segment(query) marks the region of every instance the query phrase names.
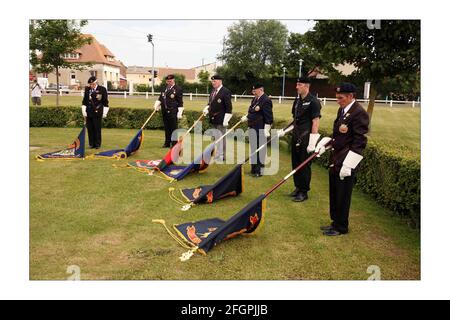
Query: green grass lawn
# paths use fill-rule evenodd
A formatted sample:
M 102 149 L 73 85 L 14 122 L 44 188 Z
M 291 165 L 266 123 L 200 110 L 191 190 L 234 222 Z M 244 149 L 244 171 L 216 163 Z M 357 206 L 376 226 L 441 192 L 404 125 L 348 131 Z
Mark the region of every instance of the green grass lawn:
M 382 104 L 376 106 L 372 120 L 370 136 L 373 142 L 378 142 L 393 148 L 397 147 L 409 150 L 413 156 L 420 157 L 420 120 L 421 108 L 412 108 L 407 106 L 390 108 Z M 148 108 L 153 107 L 155 98 L 151 97 L 147 100 L 143 97 L 134 97 L 126 99 L 110 96 L 110 107 L 117 107 Z M 338 107 L 335 101 L 332 101 L 323 106 L 322 112 L 321 127 L 331 131 Z M 274 101 L 274 117 L 278 119 L 291 119 L 291 111 L 292 101 L 286 101 L 278 105 L 278 101 Z M 185 104 L 186 110 L 202 110 L 206 104 L 206 98 L 198 99 L 189 102 L 189 97 L 185 97 Z M 63 106 L 77 106 L 81 105 L 81 97 L 75 96 L 62 96 L 60 104 Z M 246 113 L 248 109 L 249 99 L 238 99 L 238 101 L 233 103 L 233 112 Z M 55 96 L 50 96 L 44 96 L 42 103 L 45 106 L 55 106 Z
M 65 273 L 68 266 L 77 264 L 81 269 L 81 279 L 252 279 L 296 280 L 301 279 L 348 279 L 363 280 L 368 279 L 367 268 L 372 265 L 380 266 L 382 279 L 420 279 L 420 232 L 409 228 L 405 223 L 361 192 L 355 189 L 351 211 L 351 232 L 346 236 L 331 238 L 323 237 L 318 227 L 328 223 L 328 178 L 326 169 L 313 165 L 312 190 L 308 201 L 302 204 L 293 203 L 286 195 L 294 187 L 291 180 L 269 197 L 264 226 L 259 234 L 249 238 L 239 237 L 223 243 L 210 251 L 207 257 L 196 255 L 188 262 L 180 263 L 177 258 L 185 251 L 166 232 L 161 225 L 152 223 L 152 219 L 166 219 L 167 225 L 215 217 L 227 219 L 290 171 L 290 158 L 288 152 L 281 152 L 281 168 L 278 175 L 255 179 L 245 175 L 246 191 L 239 197 L 226 199 L 210 205 L 200 205 L 187 212 L 180 211 L 180 206 L 169 199 L 168 187 L 183 188 L 212 183 L 231 169 L 231 165 L 213 165 L 204 173 L 191 175 L 179 182 L 172 183 L 125 168 L 113 168 L 112 164 L 126 162 L 107 160 L 53 161 L 39 162 L 34 160 L 34 155 L 56 150 L 72 142 L 80 130 L 75 128 L 30 128 L 30 146 L 39 148 L 30 150 L 30 279 L 66 279 L 69 275 Z M 144 145 L 132 159 L 160 159 L 167 149 L 161 149 L 163 131 L 146 131 Z M 126 146 L 134 134 L 133 130 L 103 129 L 103 150 Z M 408 113 L 420 112 L 408 109 Z

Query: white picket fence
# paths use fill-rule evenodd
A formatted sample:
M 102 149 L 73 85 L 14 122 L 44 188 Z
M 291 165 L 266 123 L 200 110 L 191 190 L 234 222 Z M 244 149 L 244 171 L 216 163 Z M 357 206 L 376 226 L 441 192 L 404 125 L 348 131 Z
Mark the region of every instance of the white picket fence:
M 115 96 L 123 97 L 125 99 L 132 97 L 136 97 L 145 96 L 145 99 L 149 99 L 150 97 L 159 96 L 159 93 L 155 92 L 141 92 L 119 91 L 109 91 L 108 93 L 110 97 Z M 420 107 L 421 103 L 420 101 L 409 101 L 389 100 L 375 100 L 375 104 L 383 104 L 387 105 L 391 107 L 396 106 L 410 106 L 413 108 Z M 183 96 L 188 97 L 190 101 L 201 98 L 205 98 L 206 101 L 210 94 L 190 93 L 184 93 Z M 274 96 L 270 95 L 269 97 L 273 100 L 278 101 L 279 105 L 284 101 L 294 100 L 297 97 L 287 96 Z M 61 90 L 60 93 L 62 95 L 66 94 L 75 95 L 79 95 L 83 96 L 84 91 L 68 90 Z M 240 99 L 251 99 L 255 96 L 251 95 L 239 95 L 235 94 L 231 96 L 236 103 Z M 336 98 L 318 97 L 324 107 L 330 102 L 335 102 L 338 100 Z M 358 99 L 359 102 L 363 103 L 367 103 L 370 101 L 367 99 Z M 46 93 L 51 93 L 55 94 L 57 90 L 47 90 Z

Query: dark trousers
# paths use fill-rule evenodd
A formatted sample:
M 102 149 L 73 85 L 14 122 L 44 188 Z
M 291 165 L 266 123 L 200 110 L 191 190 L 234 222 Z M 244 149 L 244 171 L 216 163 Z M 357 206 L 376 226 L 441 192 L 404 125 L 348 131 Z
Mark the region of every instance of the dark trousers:
M 88 131 L 88 135 L 89 145 L 92 147 L 100 147 L 102 138 L 101 135 L 102 121 L 102 117 L 96 117 L 98 116 L 90 117 L 88 116 L 86 119 L 86 126 Z
M 311 174 L 311 162 L 301 170 L 297 171 L 294 175 L 294 181 L 295 187 L 299 189 L 301 193 L 302 192 L 306 193 L 310 190 Z M 300 146 L 296 146 L 297 140 L 293 138 L 292 143 L 291 155 L 292 165 L 293 170 L 310 156 L 307 152 L 308 141 L 303 141 Z
M 165 142 L 164 144 L 168 146 L 172 145 L 172 146 L 176 144 L 176 141 L 171 141 L 171 138 L 173 133 L 177 128 L 177 119 L 176 115 L 169 115 L 163 114 L 163 120 L 165 132 Z
M 252 154 L 263 144 L 267 144 L 267 139 L 264 135 L 264 129 L 256 129 L 250 128 L 249 134 L 251 153 Z M 261 174 L 261 170 L 264 166 L 266 155 L 267 150 L 264 146 L 258 153 L 254 155 L 250 158 L 251 168 L 251 174 Z
M 330 216 L 332 221 L 332 225 L 335 229 L 343 234 L 348 233 L 349 227 L 349 213 L 351 201 L 352 192 L 355 181 L 356 183 L 356 178 L 353 173 L 351 177 L 345 177 L 344 180 L 341 180 L 338 173 L 334 170 L 330 170 L 329 175 L 329 189 L 330 211 Z

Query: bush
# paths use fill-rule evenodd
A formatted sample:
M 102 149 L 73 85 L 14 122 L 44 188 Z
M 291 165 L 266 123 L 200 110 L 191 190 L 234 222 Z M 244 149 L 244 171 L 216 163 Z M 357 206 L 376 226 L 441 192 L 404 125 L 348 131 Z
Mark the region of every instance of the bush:
M 397 215 L 407 220 L 410 225 L 417 228 L 420 228 L 420 160 L 415 155 L 410 153 L 409 149 L 395 149 L 395 152 L 390 146 L 377 144 L 369 140 L 368 144 L 364 152 L 364 160 L 362 161 L 357 174 L 357 182 L 356 186 L 361 190 L 368 194 L 383 206 L 392 210 Z M 317 158 L 317 162 L 323 166 L 328 168 L 329 153 L 325 153 L 321 158 Z M 330 136 L 330 134 L 325 132 L 321 132 L 323 136 Z
M 376 144 L 369 140 L 357 178 L 357 187 L 364 191 L 382 205 L 392 210 L 398 215 L 407 219 L 415 227 L 420 227 L 420 160 L 413 154 L 409 153 L 408 149 L 398 149 L 392 150 L 387 146 Z M 80 107 L 30 107 L 30 127 L 80 127 L 83 123 Z M 151 109 L 117 108 L 111 108 L 103 124 L 104 128 L 140 128 L 150 114 Z M 201 115 L 201 111 L 185 111 L 183 118 L 180 122 L 180 127 L 186 128 L 191 126 Z M 163 129 L 162 114 L 158 113 L 153 120 L 148 123 L 146 129 Z M 328 162 L 328 152 L 316 161 L 327 168 Z M 290 149 L 291 137 L 289 133 L 283 139 L 282 145 L 286 145 Z M 235 113 L 230 122 L 230 126 L 235 125 L 242 115 Z M 286 127 L 288 121 L 276 121 L 273 127 L 278 128 Z M 208 121 L 203 121 L 203 131 L 211 127 Z M 321 132 L 322 136 L 331 136 L 326 132 Z M 241 129 L 247 130 L 247 126 L 242 124 Z

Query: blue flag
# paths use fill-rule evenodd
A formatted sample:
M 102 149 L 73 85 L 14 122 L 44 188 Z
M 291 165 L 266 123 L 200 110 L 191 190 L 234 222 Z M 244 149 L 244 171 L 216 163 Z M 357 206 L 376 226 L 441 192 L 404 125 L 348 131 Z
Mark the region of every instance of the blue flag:
M 125 149 L 120 149 L 110 150 L 98 153 L 93 156 L 96 157 L 105 158 L 124 159 L 129 157 L 138 151 L 142 143 L 144 138 L 143 129 L 140 129 Z
M 174 180 L 178 181 L 183 179 L 185 177 L 190 173 L 204 171 L 208 167 L 211 160 L 214 154 L 215 148 L 215 143 L 210 143 L 212 144 L 208 145 L 199 157 L 196 158 L 193 162 L 186 166 L 171 165 L 164 167 L 161 171 L 157 171 L 170 180 Z
M 84 159 L 85 155 L 85 134 L 87 128 L 83 127 L 76 140 L 65 149 L 36 156 L 37 160 L 60 159 Z
M 188 260 L 196 250 L 204 255 L 220 243 L 242 235 L 253 235 L 262 226 L 264 219 L 264 213 L 266 205 L 266 195 L 262 194 L 229 219 L 226 221 L 216 218 L 208 219 L 195 222 L 191 222 L 175 225 L 173 227 L 175 234 L 166 226 L 164 220 L 153 220 L 153 222 L 163 224 L 174 239 L 184 247 L 191 249 L 180 258 L 183 261 Z

